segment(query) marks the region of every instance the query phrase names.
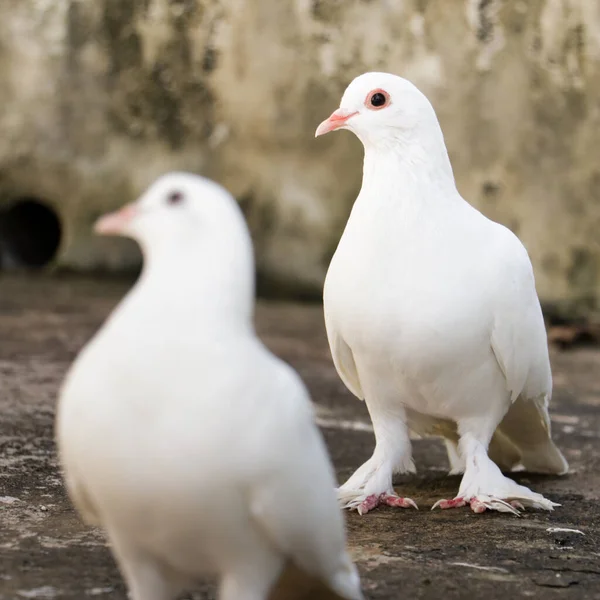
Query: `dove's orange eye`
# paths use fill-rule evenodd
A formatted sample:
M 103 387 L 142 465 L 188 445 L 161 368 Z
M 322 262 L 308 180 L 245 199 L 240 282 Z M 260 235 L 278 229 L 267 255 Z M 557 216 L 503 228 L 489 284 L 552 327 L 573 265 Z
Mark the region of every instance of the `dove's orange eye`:
M 171 205 L 173 205 L 181 203 L 184 199 L 184 195 L 182 192 L 178 191 L 171 191 L 167 197 L 167 203 Z
M 385 90 L 381 89 L 377 89 L 370 92 L 367 96 L 365 101 L 365 105 L 368 109 L 373 110 L 379 110 L 386 107 L 390 104 L 390 96 Z

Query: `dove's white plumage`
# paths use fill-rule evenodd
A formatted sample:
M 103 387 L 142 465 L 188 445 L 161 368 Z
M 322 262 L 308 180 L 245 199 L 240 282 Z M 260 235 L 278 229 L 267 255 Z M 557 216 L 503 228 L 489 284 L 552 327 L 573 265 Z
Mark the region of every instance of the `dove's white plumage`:
M 220 596 L 223 600 L 264 600 L 288 561 L 344 598 L 361 598 L 358 577 L 346 553 L 342 518 L 335 498 L 334 477 L 322 439 L 314 423 L 310 398 L 296 373 L 264 348 L 253 332 L 253 268 L 251 242 L 240 210 L 227 191 L 206 179 L 186 174 L 171 174 L 159 179 L 137 203 L 100 220 L 98 230 L 128 235 L 138 240 L 144 252 L 144 269 L 138 283 L 77 358 L 61 390 L 57 421 L 57 439 L 66 482 L 74 503 L 87 521 L 103 527 L 135 600 L 169 600 L 207 573 L 221 577 Z
M 518 238 L 506 228 L 486 218 L 463 199 L 457 191 L 443 136 L 432 105 L 414 85 L 399 77 L 383 73 L 369 73 L 356 78 L 346 90 L 339 109 L 317 129 L 317 135 L 342 127 L 355 132 L 365 147 L 363 184 L 327 274 L 324 290 L 325 321 L 335 366 L 348 388 L 367 403 L 374 426 L 376 446 L 373 456 L 339 489 L 342 504 L 364 511 L 383 501 L 393 505 L 408 505 L 393 494 L 392 473 L 414 471 L 408 429 L 421 433 L 445 436 L 453 472 L 465 472 L 455 505 L 463 499 L 478 511 L 485 507 L 515 511 L 510 501 L 550 509 L 554 503 L 503 476 L 497 466 L 509 470 L 520 464 L 532 471 L 564 473 L 568 464 L 550 438 L 548 410 L 552 382 L 545 329 L 528 254 Z

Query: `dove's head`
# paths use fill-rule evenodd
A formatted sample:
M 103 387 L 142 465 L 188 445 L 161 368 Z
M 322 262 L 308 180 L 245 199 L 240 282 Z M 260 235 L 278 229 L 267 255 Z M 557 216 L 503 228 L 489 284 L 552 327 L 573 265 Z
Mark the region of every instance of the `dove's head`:
M 235 235 L 234 229 L 243 227 L 240 211 L 234 199 L 224 188 L 208 179 L 187 173 L 169 173 L 156 180 L 135 202 L 128 204 L 116 211 L 103 216 L 95 223 L 95 232 L 101 235 L 112 235 L 128 237 L 136 240 L 144 248 L 159 245 L 175 245 L 188 240 L 215 239 Z
M 427 98 L 411 82 L 398 76 L 386 73 L 368 72 L 355 78 L 345 90 L 339 108 L 333 112 L 331 116 L 320 124 L 316 131 L 316 137 L 337 129 L 347 129 L 356 134 L 366 147 L 388 146 L 398 141 L 405 141 L 413 137 L 426 135 L 428 130 L 440 128 L 434 110 Z
M 231 194 L 218 184 L 202 177 L 186 173 L 170 173 L 159 178 L 134 202 L 99 218 L 95 225 L 95 232 L 101 235 L 113 235 L 131 238 L 138 242 L 143 251 L 145 280 L 152 279 L 160 289 L 175 288 L 192 299 L 203 295 L 205 308 L 212 302 L 213 311 L 227 312 L 227 318 L 235 320 L 239 316 L 246 321 L 251 313 L 254 299 L 254 269 L 252 245 L 248 229 L 239 206 Z

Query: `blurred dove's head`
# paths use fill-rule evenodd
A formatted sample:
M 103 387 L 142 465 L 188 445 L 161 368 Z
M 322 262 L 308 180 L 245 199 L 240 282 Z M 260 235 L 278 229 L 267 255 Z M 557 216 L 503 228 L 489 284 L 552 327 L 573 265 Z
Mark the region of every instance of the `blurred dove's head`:
M 345 90 L 339 108 L 327 119 L 320 124 L 316 131 L 316 137 L 337 129 L 349 129 L 364 143 L 365 147 L 384 146 L 425 134 L 428 130 L 440 128 L 434 110 L 427 98 L 409 81 L 393 74 L 374 72 L 369 72 L 355 78 Z
M 222 187 L 209 179 L 186 173 L 169 173 L 156 180 L 142 195 L 138 200 L 100 218 L 94 226 L 95 232 L 101 235 L 113 235 L 133 238 L 144 247 L 166 243 L 176 244 L 179 240 L 217 238 L 229 235 L 231 224 L 238 224 L 242 219 L 239 208 L 231 195 Z
M 249 322 L 254 302 L 254 268 L 252 242 L 242 212 L 232 195 L 218 184 L 206 178 L 186 173 L 169 173 L 156 180 L 138 200 L 99 218 L 95 225 L 95 232 L 101 235 L 114 235 L 132 238 L 141 246 L 144 257 L 144 273 L 162 289 L 176 287 L 187 290 L 187 296 L 194 299 L 202 296 L 205 309 L 222 314 L 233 324 L 238 323 L 240 316 L 245 327 Z

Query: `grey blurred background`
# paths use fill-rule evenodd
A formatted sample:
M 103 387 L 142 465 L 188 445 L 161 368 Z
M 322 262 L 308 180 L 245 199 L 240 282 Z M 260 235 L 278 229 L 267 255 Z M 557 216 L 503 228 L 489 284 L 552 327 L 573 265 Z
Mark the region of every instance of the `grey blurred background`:
M 0 254 L 4 271 L 42 266 L 87 272 L 132 270 L 141 257 L 133 242 L 93 237 L 90 226 L 99 214 L 133 199 L 157 176 L 172 169 L 195 171 L 218 180 L 238 198 L 253 233 L 262 292 L 295 298 L 318 298 L 326 269 L 361 183 L 362 147 L 349 132 L 313 139 L 315 128 L 335 107 L 351 78 L 368 70 L 386 70 L 408 77 L 429 96 L 441 120 L 460 192 L 488 216 L 505 224 L 519 235 L 533 259 L 539 292 L 547 312 L 567 318 L 595 319 L 600 299 L 600 1 L 589 0 L 2 0 L 0 7 Z

